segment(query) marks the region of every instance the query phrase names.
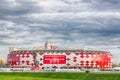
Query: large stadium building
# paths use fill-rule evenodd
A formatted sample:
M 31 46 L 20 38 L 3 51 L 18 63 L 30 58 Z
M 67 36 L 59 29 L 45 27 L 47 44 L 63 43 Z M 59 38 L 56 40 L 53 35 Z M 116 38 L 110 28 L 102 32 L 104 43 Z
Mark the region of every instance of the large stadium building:
M 45 48 L 43 49 L 39 48 L 33 49 L 17 48 L 13 48 L 15 47 L 10 48 L 10 53 L 8 55 L 7 59 L 7 63 L 8 63 L 10 67 L 14 67 L 16 68 L 21 67 L 19 68 L 31 67 L 31 68 L 35 66 L 38 66 L 43 69 L 54 69 L 52 68 L 56 69 L 60 69 L 69 68 L 69 69 L 74 68 L 100 68 L 98 69 L 110 68 L 112 67 L 113 59 L 112 61 L 112 56 L 109 52 L 105 51 L 88 50 L 78 49 L 57 49 L 57 47 L 51 45 L 51 44 L 48 40 L 45 44 Z

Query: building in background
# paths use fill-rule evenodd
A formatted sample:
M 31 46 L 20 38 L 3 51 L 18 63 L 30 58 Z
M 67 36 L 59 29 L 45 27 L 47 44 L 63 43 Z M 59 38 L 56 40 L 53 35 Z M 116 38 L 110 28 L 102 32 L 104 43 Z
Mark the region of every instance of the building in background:
M 76 49 L 66 49 L 62 48 L 64 49 L 58 48 L 58 47 L 51 44 L 51 42 L 47 41 L 45 44 L 44 49 L 43 47 L 39 47 L 38 49 L 38 47 L 31 49 L 33 48 L 18 48 L 18 49 L 13 47 L 11 48 L 10 49 L 10 54 L 9 52 L 7 59 L 7 64 L 8 62 L 9 66 L 14 67 L 31 67 L 31 68 L 35 66 L 38 66 L 42 68 L 43 69 L 57 69 L 70 68 L 68 69 L 75 68 L 80 68 L 78 69 L 85 68 L 93 68 L 104 69 L 108 68 L 108 69 L 112 67 L 113 60 L 112 58 L 112 54 L 111 56 L 110 52 L 104 51 L 92 50 Z
M 5 65 L 7 62 L 8 61 L 4 58 L 0 58 L 0 65 Z

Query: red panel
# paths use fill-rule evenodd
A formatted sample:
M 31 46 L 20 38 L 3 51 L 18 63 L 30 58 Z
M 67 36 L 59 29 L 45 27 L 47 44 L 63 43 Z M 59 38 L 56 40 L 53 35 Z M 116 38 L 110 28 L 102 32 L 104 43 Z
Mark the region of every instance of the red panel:
M 30 56 L 30 52 L 27 52 L 26 54 L 26 58 L 29 58 Z
M 45 53 L 43 52 L 38 53 L 41 55 L 42 55 Z
M 75 52 L 75 55 L 79 55 L 79 52 Z
M 88 67 L 89 63 L 89 61 L 86 61 L 86 67 Z
M 89 57 L 88 55 L 89 55 L 87 51 L 86 56 L 86 58 L 90 58 Z
M 69 61 L 71 59 L 69 58 L 65 59 Z
M 80 66 L 84 66 L 84 61 L 80 61 Z
M 22 52 L 22 58 L 26 57 L 25 56 L 24 52 L 23 54 Z
M 73 57 L 73 59 L 76 59 L 78 57 Z
M 40 67 L 41 66 L 44 64 L 40 63 Z
M 73 62 L 76 62 L 78 60 L 74 59 Z
M 65 65 L 70 66 L 70 64 L 68 63 Z
M 70 55 L 71 53 L 70 52 L 66 52 L 66 55 Z
M 66 62 L 66 56 L 64 55 L 44 55 L 44 64 L 65 64 Z
M 27 65 L 30 65 L 28 60 L 27 62 L 26 60 Z
M 82 51 L 80 54 L 80 58 L 84 58 L 84 53 Z
M 34 55 L 34 52 L 32 51 L 29 53 L 32 55 Z

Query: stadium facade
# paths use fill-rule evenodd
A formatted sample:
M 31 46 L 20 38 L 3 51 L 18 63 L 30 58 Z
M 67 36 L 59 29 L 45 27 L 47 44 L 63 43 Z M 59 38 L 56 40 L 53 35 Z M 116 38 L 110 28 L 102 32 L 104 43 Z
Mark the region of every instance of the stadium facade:
M 7 63 L 8 63 L 10 67 L 31 67 L 31 68 L 35 66 L 38 66 L 43 69 L 45 68 L 50 69 L 55 68 L 53 69 L 57 69 L 70 68 L 68 69 L 75 68 L 100 68 L 98 69 L 110 68 L 112 67 L 113 59 L 112 61 L 112 56 L 109 52 L 103 51 L 86 50 L 78 49 L 73 49 L 75 50 L 69 49 L 71 50 L 67 49 L 57 49 L 57 47 L 51 45 L 51 43 L 47 41 L 45 44 L 45 48 L 43 49 L 38 48 L 36 49 L 32 49 L 16 48 L 10 48 L 10 53 L 8 55 L 7 59 Z

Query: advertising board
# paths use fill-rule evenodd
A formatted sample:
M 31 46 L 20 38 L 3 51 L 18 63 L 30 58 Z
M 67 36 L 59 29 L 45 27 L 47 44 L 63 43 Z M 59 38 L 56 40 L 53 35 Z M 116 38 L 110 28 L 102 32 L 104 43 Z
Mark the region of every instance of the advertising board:
M 66 62 L 66 56 L 64 55 L 44 55 L 44 64 L 65 64 Z

